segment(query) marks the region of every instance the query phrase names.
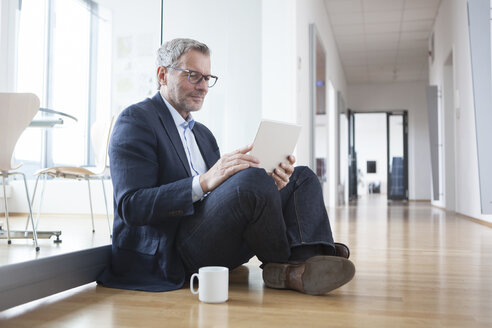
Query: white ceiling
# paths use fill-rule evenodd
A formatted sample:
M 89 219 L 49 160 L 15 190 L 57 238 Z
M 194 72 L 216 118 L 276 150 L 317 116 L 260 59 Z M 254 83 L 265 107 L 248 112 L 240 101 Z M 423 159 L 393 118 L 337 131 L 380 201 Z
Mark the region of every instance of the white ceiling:
M 329 16 L 348 84 L 382 82 L 426 80 L 428 76 L 428 40 L 431 33 L 441 0 L 325 0 L 326 8 Z

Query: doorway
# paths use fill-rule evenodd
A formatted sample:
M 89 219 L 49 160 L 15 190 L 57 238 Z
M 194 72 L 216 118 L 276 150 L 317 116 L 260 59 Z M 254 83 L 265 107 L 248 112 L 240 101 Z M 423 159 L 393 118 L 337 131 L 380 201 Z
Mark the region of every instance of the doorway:
M 373 194 L 379 194 L 386 197 L 389 202 L 396 201 L 408 201 L 408 115 L 407 111 L 356 112 L 349 110 L 344 121 L 347 126 L 348 182 L 348 194 L 349 201 L 356 201 L 362 196 Z

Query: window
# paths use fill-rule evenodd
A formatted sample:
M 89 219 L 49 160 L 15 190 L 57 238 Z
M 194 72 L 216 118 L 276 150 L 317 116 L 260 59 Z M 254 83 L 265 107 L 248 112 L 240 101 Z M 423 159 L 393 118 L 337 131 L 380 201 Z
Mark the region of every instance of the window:
M 22 9 L 22 18 L 19 25 L 19 33 L 22 37 L 18 39 L 17 78 L 17 91 L 22 92 L 31 92 L 37 95 L 43 103 L 45 93 L 44 88 L 45 65 L 46 57 L 45 49 L 46 41 L 46 33 L 42 27 L 46 26 L 47 19 L 46 15 L 47 3 L 43 0 L 37 1 L 29 0 L 25 0 Z M 26 129 L 15 148 L 15 159 L 24 162 L 23 171 L 34 171 L 40 168 L 42 159 L 43 133 L 42 129 Z
M 90 26 L 91 22 L 89 9 L 80 0 L 63 0 L 54 2 L 54 18 L 55 22 L 50 29 L 52 40 L 49 56 L 49 79 L 48 84 L 50 88 L 48 98 L 48 107 L 57 110 L 65 112 L 78 118 L 78 123 L 72 125 L 68 128 L 60 128 L 52 129 L 51 152 L 52 161 L 54 165 L 79 165 L 86 164 L 86 146 L 85 142 L 88 122 L 89 91 L 90 71 Z
M 4 32 L 0 37 L 0 89 L 35 93 L 40 99 L 42 107 L 60 111 L 76 117 L 78 122 L 65 118 L 63 126 L 49 129 L 27 128 L 16 146 L 14 161 L 23 163 L 22 170 L 31 179 L 34 172 L 42 168 L 57 165 L 94 165 L 94 157 L 90 145 L 91 125 L 98 120 L 105 120 L 128 106 L 141 100 L 146 96 L 151 96 L 156 92 L 155 55 L 161 39 L 161 12 L 162 0 L 148 0 L 144 2 L 129 0 L 11 0 L 2 2 L 1 20 L 6 22 L 8 34 Z
M 45 130 L 32 128 L 25 131 L 16 148 L 15 159 L 24 162 L 24 171 L 30 174 L 41 167 L 60 165 L 92 165 L 94 161 L 90 146 L 90 126 L 98 119 L 110 118 L 111 52 L 111 13 L 92 0 L 23 0 L 20 12 L 17 59 L 17 92 L 33 92 L 41 99 L 41 106 L 70 114 L 78 119 L 77 123 L 64 119 L 68 126 Z

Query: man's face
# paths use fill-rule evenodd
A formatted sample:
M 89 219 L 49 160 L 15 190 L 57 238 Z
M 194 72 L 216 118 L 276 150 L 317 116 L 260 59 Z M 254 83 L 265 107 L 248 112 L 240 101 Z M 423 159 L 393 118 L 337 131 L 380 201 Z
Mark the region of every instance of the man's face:
M 188 73 L 181 71 L 168 68 L 166 73 L 163 72 L 164 68 L 160 67 L 158 71 L 158 78 L 161 84 L 160 91 L 169 103 L 186 119 L 189 113 L 193 111 L 197 111 L 202 107 L 204 99 L 208 91 L 207 81 L 204 78 L 199 84 L 193 84 L 188 81 Z M 178 63 L 173 66 L 189 70 L 197 71 L 206 75 L 210 74 L 210 56 L 195 50 L 191 50 L 181 56 Z

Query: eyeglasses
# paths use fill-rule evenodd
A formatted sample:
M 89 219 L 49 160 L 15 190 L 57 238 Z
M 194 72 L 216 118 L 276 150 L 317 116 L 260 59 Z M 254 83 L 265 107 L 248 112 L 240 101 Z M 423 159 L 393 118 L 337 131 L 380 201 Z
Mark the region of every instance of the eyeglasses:
M 206 75 L 201 73 L 197 71 L 185 69 L 177 67 L 170 66 L 166 66 L 166 68 L 168 68 L 185 72 L 188 74 L 188 81 L 192 84 L 199 84 L 204 78 L 206 82 L 208 87 L 209 88 L 213 87 L 216 83 L 218 79 L 218 77 L 213 75 Z

